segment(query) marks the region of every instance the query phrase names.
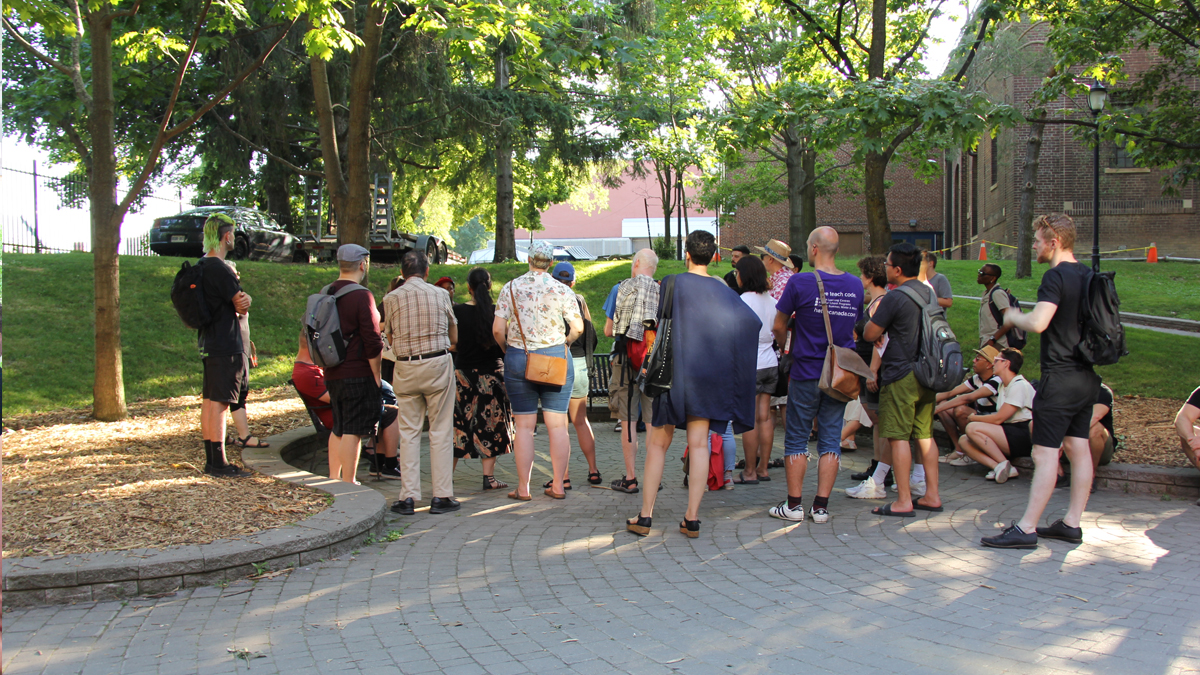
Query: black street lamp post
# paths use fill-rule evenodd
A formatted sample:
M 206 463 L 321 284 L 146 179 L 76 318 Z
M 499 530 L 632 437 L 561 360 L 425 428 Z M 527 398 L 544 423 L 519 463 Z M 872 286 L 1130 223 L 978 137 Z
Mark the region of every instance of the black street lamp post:
M 1088 94 L 1088 106 L 1096 123 L 1093 163 L 1093 197 L 1092 268 L 1097 274 L 1100 270 L 1099 225 L 1100 197 L 1099 186 L 1100 164 L 1100 137 L 1098 121 L 1098 117 L 1106 102 L 1107 92 L 1103 84 L 1098 80 L 1091 85 Z

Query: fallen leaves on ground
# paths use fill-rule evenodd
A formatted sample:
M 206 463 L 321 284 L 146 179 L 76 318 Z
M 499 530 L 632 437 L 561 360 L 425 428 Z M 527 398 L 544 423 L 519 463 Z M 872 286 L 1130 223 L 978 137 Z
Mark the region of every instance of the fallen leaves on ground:
M 205 459 L 199 426 L 200 398 L 194 396 L 132 403 L 126 420 L 109 423 L 94 420 L 89 409 L 62 410 L 6 418 L 3 442 L 4 557 L 41 556 L 207 543 L 224 538 L 234 538 L 300 521 L 327 508 L 327 495 L 258 474 L 242 479 L 218 479 L 202 474 Z M 248 405 L 251 433 L 261 438 L 310 424 L 304 408 L 291 386 L 252 391 Z M 229 460 L 241 463 L 239 448 L 227 445 Z M 232 439 L 235 429 L 230 418 L 228 434 Z
M 1114 402 L 1114 428 L 1121 441 L 1112 461 L 1133 464 L 1146 464 L 1173 467 L 1187 467 L 1191 466 L 1181 449 L 1180 441 L 1174 430 L 1174 419 L 1183 402 L 1171 399 L 1117 396 Z

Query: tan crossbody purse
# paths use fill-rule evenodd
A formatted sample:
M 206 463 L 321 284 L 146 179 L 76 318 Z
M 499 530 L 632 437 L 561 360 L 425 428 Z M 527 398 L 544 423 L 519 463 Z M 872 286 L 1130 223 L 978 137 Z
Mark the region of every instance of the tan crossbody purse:
M 562 386 L 566 384 L 567 370 L 570 362 L 565 356 L 569 354 L 568 347 L 564 343 L 564 354 L 563 358 L 529 352 L 520 319 L 519 311 L 511 283 L 509 284 L 510 295 L 512 299 L 513 309 L 526 356 L 526 366 L 524 376 L 527 381 L 540 384 Z
M 860 389 L 860 375 L 869 381 L 875 378 L 869 367 L 855 351 L 834 344 L 824 288 L 820 272 L 814 270 L 829 345 L 828 346 L 818 386 L 820 390 L 830 397 L 846 403 L 859 397 Z

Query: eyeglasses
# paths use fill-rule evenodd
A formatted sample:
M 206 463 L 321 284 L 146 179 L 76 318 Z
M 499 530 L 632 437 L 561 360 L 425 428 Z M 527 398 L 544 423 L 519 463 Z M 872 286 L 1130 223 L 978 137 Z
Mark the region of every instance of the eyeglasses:
M 993 359 L 993 363 L 997 362 L 1002 361 L 1008 362 L 1009 360 L 1007 358 L 997 355 L 999 356 L 994 357 Z

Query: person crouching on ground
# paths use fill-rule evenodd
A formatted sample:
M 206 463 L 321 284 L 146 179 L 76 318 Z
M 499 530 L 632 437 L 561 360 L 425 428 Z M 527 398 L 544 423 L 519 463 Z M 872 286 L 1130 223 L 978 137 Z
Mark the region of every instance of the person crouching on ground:
M 248 387 L 248 364 L 242 342 L 237 315 L 248 313 L 252 298 L 242 290 L 234 272 L 225 263 L 225 257 L 235 247 L 234 222 L 230 217 L 218 213 L 207 219 L 204 226 L 204 247 L 207 254 L 196 263 L 203 267 L 204 295 L 212 321 L 198 332 L 198 345 L 203 364 L 201 428 L 206 457 L 204 473 L 218 477 L 243 477 L 251 474 L 227 461 L 225 447 L 226 425 L 226 410 L 238 401 L 242 390 Z
M 672 289 L 670 353 L 672 376 L 670 389 L 654 398 L 652 421 L 643 473 L 642 508 L 637 517 L 626 521 L 628 530 L 640 535 L 648 534 L 667 453 L 676 426 L 685 426 L 689 451 L 689 476 L 688 503 L 679 531 L 692 539 L 699 535 L 698 509 L 707 485 L 709 470 L 708 438 L 710 427 L 720 433 L 732 420 L 734 433 L 744 433 L 753 427 L 755 414 L 754 399 L 758 335 L 762 322 L 728 285 L 708 274 L 707 267 L 716 250 L 715 238 L 708 232 L 699 230 L 689 233 L 685 246 L 687 271 L 662 283 L 659 304 L 659 324 L 661 328 L 667 289 Z
M 567 425 L 570 397 L 574 382 L 574 374 L 567 345 L 582 335 L 583 321 L 575 296 L 571 289 L 552 278 L 548 270 L 554 262 L 552 245 L 539 241 L 528 250 L 529 271 L 505 284 L 499 293 L 492 330 L 495 341 L 505 350 L 504 379 L 516 422 L 515 459 L 518 476 L 517 490 L 507 493 L 510 498 L 520 501 L 530 501 L 529 486 L 534 457 L 533 436 L 540 402 L 548 434 L 553 476 L 550 486 L 543 493 L 554 499 L 565 499 L 564 481 L 570 449 Z M 567 360 L 566 379 L 563 385 L 544 384 L 525 379 L 527 356 L 531 353 Z M 569 329 L 564 337 L 564 319 Z
M 997 410 L 990 414 L 975 413 L 968 416 L 965 432 L 958 443 L 960 451 L 990 469 L 986 479 L 1002 483 L 1017 476 L 1019 472 L 1009 463 L 1013 459 L 1031 456 L 1032 444 L 1029 421 L 1033 418 L 1032 407 L 1035 394 L 1033 386 L 1019 372 L 1023 364 L 1023 355 L 1017 349 L 1006 349 L 994 358 L 994 369 L 1002 384 L 997 395 Z

